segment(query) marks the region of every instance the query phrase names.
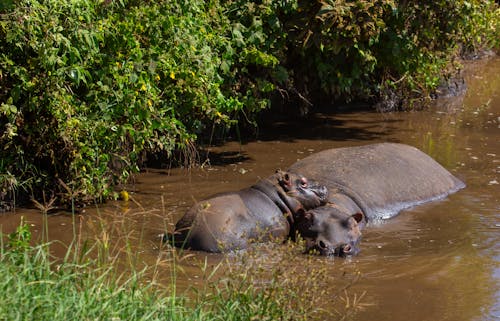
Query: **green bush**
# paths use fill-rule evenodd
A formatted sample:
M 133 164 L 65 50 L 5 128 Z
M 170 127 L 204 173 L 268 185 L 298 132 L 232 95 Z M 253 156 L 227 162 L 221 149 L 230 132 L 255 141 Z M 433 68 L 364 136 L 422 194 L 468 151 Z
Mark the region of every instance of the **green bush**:
M 455 60 L 460 56 L 499 46 L 500 31 L 498 27 L 500 12 L 497 5 L 492 1 L 462 1 L 443 0 L 439 1 L 416 1 L 400 2 L 386 19 L 387 27 L 381 36 L 376 49 L 376 54 L 378 62 L 377 73 L 383 77 L 377 80 L 378 98 L 383 98 L 386 89 L 398 91 L 400 98 L 411 109 L 411 99 L 427 98 L 446 77 L 454 76 L 459 66 Z
M 129 1 L 108 4 L 95 0 L 62 1 L 58 0 L 22 0 L 17 2 L 14 8 L 3 13 L 0 34 L 0 103 L 2 173 L 10 173 L 21 182 L 31 179 L 36 180 L 24 186 L 26 194 L 39 198 L 42 190 L 63 191 L 61 181 L 71 189 L 71 195 L 83 201 L 109 197 L 113 185 L 126 181 L 131 172 L 136 172 L 145 152 L 164 152 L 168 157 L 175 150 L 191 145 L 204 126 L 213 122 L 229 126 L 242 105 L 238 100 L 224 94 L 221 89 L 223 77 L 218 73 L 222 55 L 229 47 L 219 9 L 216 3 L 171 1 L 149 3 Z
M 366 100 L 377 101 L 384 98 L 385 89 L 399 89 L 401 99 L 427 97 L 440 83 L 441 79 L 454 72 L 453 60 L 460 51 L 476 51 L 499 46 L 500 32 L 499 23 L 500 11 L 494 1 L 454 1 L 450 0 L 434 1 L 405 1 L 383 0 L 374 1 L 319 0 L 301 2 L 297 12 L 287 20 L 291 30 L 290 35 L 292 54 L 288 55 L 288 68 L 297 73 L 296 85 L 304 91 L 304 95 L 310 94 L 316 102 L 330 104 L 334 101 Z M 306 88 L 312 89 L 309 94 Z
M 270 0 L 257 1 L 230 0 L 221 2 L 225 9 L 225 13 L 230 25 L 231 50 L 225 52 L 232 54 L 224 58 L 224 63 L 230 63 L 230 65 L 223 65 L 223 70 L 228 72 L 224 82 L 225 89 L 232 95 L 236 95 L 243 104 L 250 119 L 252 115 L 270 106 L 271 93 L 279 90 L 286 89 L 289 83 L 289 73 L 283 64 L 286 59 L 287 51 L 286 41 L 287 35 L 284 23 L 287 15 L 295 11 L 297 6 L 295 1 L 274 1 Z
M 112 187 L 126 182 L 130 174 L 138 171 L 147 154 L 156 154 L 168 159 L 177 150 L 189 156 L 202 134 L 218 128 L 226 129 L 240 122 L 255 124 L 256 116 L 278 97 L 283 97 L 284 107 L 293 111 L 301 103 L 330 105 L 337 101 L 366 100 L 395 100 L 390 109 L 400 108 L 403 103 L 430 95 L 442 79 L 455 71 L 454 57 L 500 46 L 500 10 L 494 1 L 469 0 L 409 1 L 383 0 L 250 1 L 234 0 L 191 1 L 105 0 L 15 0 L 2 3 L 0 10 L 0 172 L 0 209 L 12 208 L 14 200 L 23 203 L 31 197 L 40 200 L 46 190 L 48 198 L 57 196 L 59 203 L 68 203 L 73 199 L 84 202 L 116 197 Z
M 320 92 L 316 95 L 325 97 L 324 101 L 331 99 L 343 99 L 348 100 L 367 97 L 371 94 L 376 76 L 377 59 L 373 49 L 378 42 L 381 34 L 387 27 L 385 21 L 386 17 L 394 9 L 394 1 L 389 0 L 367 1 L 343 1 L 330 0 L 326 1 L 304 1 L 295 15 L 291 20 L 293 28 L 292 37 L 294 52 L 293 60 L 288 63 L 302 79 L 297 78 L 297 86 L 302 87 L 308 87 Z

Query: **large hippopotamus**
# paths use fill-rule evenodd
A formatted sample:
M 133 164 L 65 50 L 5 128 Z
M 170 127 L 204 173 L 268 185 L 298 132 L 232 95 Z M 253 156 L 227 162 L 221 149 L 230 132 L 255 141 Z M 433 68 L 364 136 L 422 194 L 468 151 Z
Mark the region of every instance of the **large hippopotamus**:
M 397 214 L 403 209 L 434 200 L 442 198 L 463 188 L 465 184 L 454 176 L 429 156 L 414 147 L 406 145 L 393 143 L 381 143 L 356 147 L 341 148 L 326 150 L 309 156 L 295 163 L 289 168 L 289 172 L 299 172 L 307 177 L 314 179 L 328 188 L 330 201 L 334 203 L 340 203 L 351 211 L 361 211 L 368 221 L 391 218 Z
M 298 174 L 285 172 L 278 170 L 275 174 L 248 188 L 238 191 L 219 194 L 199 202 L 192 206 L 176 224 L 173 236 L 174 244 L 179 247 L 215 252 L 227 251 L 246 248 L 250 242 L 261 242 L 273 239 L 284 239 L 289 236 L 296 214 L 325 204 L 328 197 L 328 191 L 325 187 Z
M 360 237 L 355 230 L 363 228 L 367 222 L 391 218 L 406 208 L 442 198 L 465 187 L 464 183 L 455 177 L 429 156 L 416 148 L 407 145 L 392 143 L 382 143 L 356 147 L 340 148 L 327 150 L 311 155 L 295 163 L 289 168 L 289 172 L 298 172 L 326 186 L 329 191 L 329 204 L 300 215 L 296 226 L 297 232 L 305 238 L 308 249 L 316 249 L 322 254 L 328 255 L 339 253 L 342 248 L 356 253 L 356 242 Z M 332 226 L 350 226 L 354 224 L 352 218 L 357 222 L 357 227 L 335 233 L 331 233 Z M 348 221 L 334 223 L 331 218 L 348 218 Z M 325 219 L 331 223 L 324 223 Z M 327 228 L 320 229 L 320 225 Z

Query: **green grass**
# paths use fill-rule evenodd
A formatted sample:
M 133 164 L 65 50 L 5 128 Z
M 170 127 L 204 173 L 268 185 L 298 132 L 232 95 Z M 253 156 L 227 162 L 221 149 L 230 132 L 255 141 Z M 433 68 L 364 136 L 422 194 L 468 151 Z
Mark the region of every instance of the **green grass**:
M 339 311 L 325 311 L 323 307 L 338 301 L 341 308 L 345 288 L 351 285 L 340 287 L 330 294 L 324 282 L 331 284 L 331 276 L 312 262 L 314 258 L 300 255 L 296 247 L 288 246 L 278 258 L 264 255 L 262 249 L 228 257 L 226 262 L 221 263 L 214 268 L 201 261 L 201 267 L 204 283 L 185 295 L 177 293 L 175 280 L 180 258 L 175 258 L 176 252 L 173 248 L 159 252 L 159 260 L 168 260 L 152 266 L 124 268 L 125 264 L 116 256 L 102 257 L 103 250 L 96 249 L 107 242 L 96 241 L 92 247 L 71 245 L 63 259 L 51 255 L 54 243 L 31 244 L 31 234 L 28 225 L 22 222 L 16 231 L 8 235 L 3 235 L 0 253 L 0 320 L 226 320 L 298 320 L 323 319 L 326 314 L 329 320 L 342 319 L 356 311 L 362 304 L 356 307 L 347 305 Z M 161 284 L 156 275 L 170 273 L 171 279 L 170 284 Z M 285 267 L 286 262 L 293 261 L 290 268 Z M 325 296 L 329 298 L 328 302 L 324 301 Z
M 149 285 L 139 284 L 140 274 L 133 275 L 127 280 L 113 280 L 112 269 L 91 269 L 89 264 L 84 265 L 65 263 L 52 267 L 45 246 L 38 246 L 24 253 L 22 257 L 14 256 L 9 252 L 2 255 L 0 270 L 3 276 L 0 285 L 2 292 L 0 296 L 0 319 L 5 320 L 193 320 L 202 319 L 201 312 L 195 309 L 188 310 L 174 297 L 156 291 Z
M 117 274 L 113 265 L 106 266 L 86 257 L 89 252 L 79 258 L 73 255 L 74 251 L 68 251 L 68 255 L 62 259 L 52 257 L 50 253 L 51 243 L 29 246 L 30 233 L 27 225 L 21 225 L 15 233 L 10 234 L 8 244 L 1 244 L 0 272 L 2 276 L 0 283 L 0 320 L 200 320 L 205 318 L 199 309 L 186 307 L 184 300 L 144 282 L 144 271 Z

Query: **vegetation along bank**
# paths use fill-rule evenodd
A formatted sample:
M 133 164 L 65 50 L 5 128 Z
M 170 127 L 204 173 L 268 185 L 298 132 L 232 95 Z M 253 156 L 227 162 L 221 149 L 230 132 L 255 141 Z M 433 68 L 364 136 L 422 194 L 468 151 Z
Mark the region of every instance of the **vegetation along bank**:
M 291 113 L 304 114 L 320 104 L 330 106 L 351 101 L 366 101 L 382 110 L 413 108 L 432 95 L 442 82 L 455 74 L 460 67 L 458 57 L 471 57 L 487 50 L 498 50 L 500 43 L 500 9 L 496 1 L 482 0 L 399 1 L 395 0 L 250 1 L 82 0 L 7 0 L 0 3 L 0 211 L 31 200 L 54 199 L 61 205 L 97 201 L 117 197 L 115 187 L 126 182 L 132 173 L 140 171 L 149 154 L 166 159 L 180 154 L 190 159 L 202 134 L 244 126 L 256 126 L 259 113 L 278 105 Z

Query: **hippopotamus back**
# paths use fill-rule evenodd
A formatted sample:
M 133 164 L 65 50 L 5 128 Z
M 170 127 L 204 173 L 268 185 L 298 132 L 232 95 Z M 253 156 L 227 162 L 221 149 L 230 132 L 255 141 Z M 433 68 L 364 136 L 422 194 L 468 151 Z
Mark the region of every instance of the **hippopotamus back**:
M 421 151 L 411 146 L 392 143 L 382 143 L 356 147 L 341 148 L 326 150 L 309 156 L 297 162 L 290 167 L 290 172 L 296 172 L 316 180 L 327 187 L 332 198 L 338 193 L 347 195 L 362 209 L 368 220 L 383 219 L 395 216 L 400 210 L 426 202 L 444 197 L 466 186 L 433 159 Z
M 251 187 L 237 191 L 218 194 L 194 204 L 176 224 L 174 234 L 166 236 L 165 240 L 172 241 L 176 246 L 196 250 L 202 250 L 212 252 L 221 252 L 246 248 L 251 242 L 262 242 L 274 239 L 285 239 L 288 235 L 296 214 L 299 211 L 311 209 L 326 204 L 328 192 L 325 187 L 307 179 L 301 175 L 277 171 L 274 175 L 257 183 Z

